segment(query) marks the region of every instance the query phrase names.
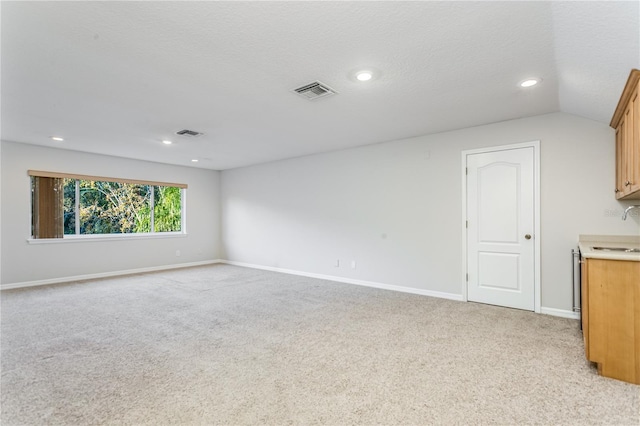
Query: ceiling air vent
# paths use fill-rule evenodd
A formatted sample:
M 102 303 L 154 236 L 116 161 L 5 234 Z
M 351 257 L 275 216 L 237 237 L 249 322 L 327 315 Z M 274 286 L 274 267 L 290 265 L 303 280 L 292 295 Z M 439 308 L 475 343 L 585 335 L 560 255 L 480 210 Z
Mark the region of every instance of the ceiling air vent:
M 311 100 L 329 96 L 338 93 L 338 92 L 324 84 L 318 81 L 316 81 L 311 83 L 295 89 L 293 91 L 305 98 Z
M 177 136 L 178 135 L 190 137 L 195 137 L 203 135 L 203 133 L 186 129 L 176 132 Z

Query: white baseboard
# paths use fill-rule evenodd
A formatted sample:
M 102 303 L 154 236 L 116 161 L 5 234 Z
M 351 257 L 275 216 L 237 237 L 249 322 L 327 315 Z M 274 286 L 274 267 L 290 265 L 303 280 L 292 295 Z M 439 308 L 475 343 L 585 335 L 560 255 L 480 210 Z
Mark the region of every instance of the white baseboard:
M 543 314 L 560 317 L 580 320 L 580 313 L 567 310 L 557 309 L 555 308 L 541 307 L 540 313 Z
M 64 277 L 42 280 L 14 283 L 0 285 L 0 290 L 4 290 L 21 288 L 55 284 L 111 277 L 159 271 L 199 266 L 221 263 L 223 261 L 217 258 L 216 260 L 212 260 L 160 266 L 134 269 L 92 274 Z
M 463 300 L 462 295 L 414 288 L 361 280 L 299 271 L 281 268 L 265 266 L 233 261 L 221 260 L 220 263 L 238 266 L 264 270 L 282 273 L 326 280 L 375 288 L 408 293 L 459 301 Z
M 326 280 L 369 287 L 406 293 L 414 294 L 459 301 L 464 301 L 463 296 L 458 294 L 434 291 L 375 282 L 307 272 L 226 260 L 220 259 L 212 260 L 134 269 L 92 274 L 81 275 L 34 281 L 4 284 L 0 285 L 0 290 L 5 290 L 64 283 L 143 273 L 160 271 L 215 264 L 226 264 L 244 267 Z M 561 309 L 541 307 L 540 313 L 548 315 L 572 319 L 580 319 L 580 313 Z
M 220 263 L 251 268 L 302 276 L 327 280 L 370 287 L 388 290 L 421 295 L 458 301 L 464 301 L 463 296 L 457 294 L 420 289 L 368 281 L 347 278 L 299 271 L 281 268 L 266 266 L 234 261 L 220 260 Z M 541 307 L 540 313 L 553 316 L 574 319 L 580 319 L 580 314 L 577 312 L 553 308 Z

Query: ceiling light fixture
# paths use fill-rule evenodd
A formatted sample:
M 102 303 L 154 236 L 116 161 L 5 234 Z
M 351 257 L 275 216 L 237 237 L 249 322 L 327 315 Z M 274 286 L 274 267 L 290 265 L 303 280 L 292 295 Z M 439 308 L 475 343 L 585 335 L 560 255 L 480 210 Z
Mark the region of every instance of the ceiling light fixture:
M 360 81 L 368 81 L 372 79 L 373 78 L 373 74 L 369 71 L 361 71 L 356 74 L 356 79 Z
M 534 86 L 538 84 L 543 80 L 539 78 L 531 78 L 523 81 L 519 84 L 521 88 L 522 87 L 525 88 Z
M 197 159 L 192 159 L 191 162 L 195 162 L 193 163 L 200 161 Z
M 365 82 L 375 80 L 381 78 L 381 72 L 374 68 L 367 66 L 365 68 L 353 69 L 348 73 L 348 77 L 351 81 L 360 82 Z
M 168 140 L 163 140 L 162 143 L 166 145 L 171 145 L 172 143 L 172 141 Z
M 53 136 L 50 138 L 55 141 L 63 141 L 65 140 L 61 137 Z

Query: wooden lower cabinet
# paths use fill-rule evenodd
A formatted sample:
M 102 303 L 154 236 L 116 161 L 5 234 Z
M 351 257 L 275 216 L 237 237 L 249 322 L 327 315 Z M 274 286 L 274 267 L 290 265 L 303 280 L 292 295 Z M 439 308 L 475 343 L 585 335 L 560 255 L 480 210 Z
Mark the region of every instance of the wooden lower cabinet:
M 596 364 L 600 375 L 640 385 L 640 262 L 632 261 L 608 260 L 588 258 L 582 261 L 582 317 L 586 358 Z

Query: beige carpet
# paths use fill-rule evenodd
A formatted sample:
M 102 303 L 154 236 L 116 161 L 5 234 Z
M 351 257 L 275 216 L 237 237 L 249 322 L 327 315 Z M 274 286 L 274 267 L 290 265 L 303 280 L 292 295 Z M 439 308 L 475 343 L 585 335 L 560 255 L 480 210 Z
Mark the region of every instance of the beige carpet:
M 600 377 L 585 359 L 577 321 L 478 304 L 457 302 L 223 265 L 3 292 L 1 319 L 1 425 L 174 424 L 296 424 L 393 424 L 412 425 L 439 424 L 640 424 L 640 387 Z

